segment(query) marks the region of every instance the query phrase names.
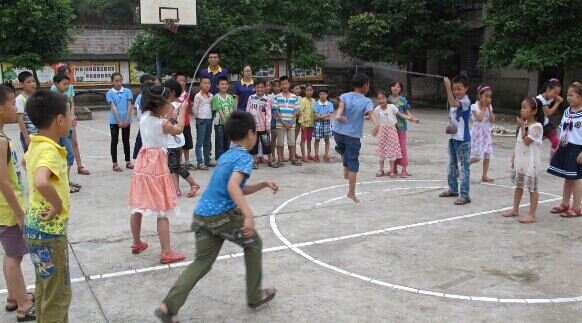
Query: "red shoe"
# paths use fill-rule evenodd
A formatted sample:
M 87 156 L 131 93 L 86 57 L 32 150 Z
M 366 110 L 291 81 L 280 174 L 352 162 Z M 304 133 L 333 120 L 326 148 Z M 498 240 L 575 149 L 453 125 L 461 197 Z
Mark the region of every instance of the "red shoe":
M 407 178 L 409 176 L 407 172 L 406 171 L 402 171 L 401 176 L 401 178 Z M 397 175 L 397 173 L 394 174 Z
M 308 155 L 307 159 L 310 160 L 314 160 L 314 158 L 310 155 Z
M 133 255 L 134 254 L 138 254 L 142 252 L 144 250 L 148 248 L 148 244 L 144 242 L 141 242 L 141 243 L 137 245 L 133 245 L 131 246 Z
M 324 156 L 324 160 L 326 163 L 330 163 L 330 159 L 329 156 Z
M 320 161 L 320 159 L 318 155 L 315 155 L 313 159 L 316 163 L 319 163 Z
M 171 250 L 169 254 L 160 254 L 160 263 L 165 264 L 171 263 L 178 262 L 185 260 L 185 255 L 179 252 L 172 251 Z

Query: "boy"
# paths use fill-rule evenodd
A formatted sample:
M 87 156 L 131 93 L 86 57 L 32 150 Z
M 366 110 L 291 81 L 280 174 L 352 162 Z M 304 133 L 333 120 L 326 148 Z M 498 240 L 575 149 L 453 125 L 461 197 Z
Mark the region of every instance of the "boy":
M 35 306 L 31 298 L 26 291 L 26 286 L 21 268 L 21 263 L 24 255 L 28 254 L 28 249 L 23 238 L 22 230 L 24 222 L 25 214 L 23 210 L 26 206 L 26 198 L 22 181 L 20 167 L 14 147 L 11 141 L 4 133 L 4 124 L 16 121 L 17 117 L 17 109 L 15 105 L 15 97 L 14 90 L 4 85 L 0 85 L 0 189 L 1 193 L 0 198 L 0 242 L 4 250 L 3 265 L 4 276 L 8 292 L 5 311 L 17 311 L 17 321 L 35 320 Z
M 67 105 L 70 113 L 72 116 L 71 103 L 71 97 L 67 94 L 69 89 L 70 83 L 70 78 L 64 74 L 56 74 L 53 78 L 56 93 L 63 95 L 67 98 Z M 72 144 L 72 132 L 74 128 L 72 127 L 68 135 L 60 138 L 59 143 L 61 146 L 65 147 L 67 153 L 66 157 L 68 169 L 67 171 L 70 179 L 70 170 L 74 162 L 74 154 Z M 74 193 L 79 192 L 81 187 L 80 185 L 69 182 L 70 193 Z
M 214 123 L 215 133 L 215 159 L 218 160 L 221 155 L 230 148 L 230 142 L 224 132 L 224 124 L 234 110 L 234 97 L 227 93 L 228 87 L 228 79 L 223 76 L 218 79 L 219 94 L 218 92 L 212 99 L 212 109 L 216 114 Z
M 444 85 L 447 92 L 448 100 L 450 107 L 449 117 L 452 125 L 456 126 L 456 132 L 451 134 L 448 147 L 449 158 L 448 165 L 448 183 L 449 189 L 439 194 L 439 197 L 455 197 L 459 196 L 458 177 L 459 174 L 458 161 L 462 164 L 460 174 L 461 179 L 460 196 L 454 203 L 456 205 L 464 205 L 471 202 L 469 195 L 470 185 L 470 158 L 471 138 L 469 126 L 469 121 L 471 114 L 470 108 L 471 104 L 470 100 L 466 94 L 468 90 L 469 82 L 468 77 L 459 75 L 453 78 L 451 87 L 451 81 L 446 76 L 444 79 Z
M 36 295 L 37 303 L 36 312 L 39 322 L 68 322 L 68 309 L 72 298 L 68 260 L 68 242 L 67 235 L 70 201 L 67 177 L 66 149 L 58 144 L 59 138 L 67 136 L 72 123 L 72 119 L 66 103 L 66 99 L 63 95 L 50 91 L 42 90 L 35 92 L 27 101 L 26 112 L 32 122 L 39 130 L 39 134 L 31 136 L 31 142 L 28 150 L 24 157 L 29 189 L 29 208 L 26 214 L 24 234 L 35 270 L 36 278 Z
M 190 151 L 193 147 L 193 143 L 190 118 L 189 111 L 192 107 L 192 102 L 190 99 L 186 89 L 187 83 L 187 79 L 186 74 L 182 72 L 174 73 L 174 79 L 180 83 L 182 89 L 182 93 L 179 98 L 180 102 L 184 102 L 188 98 L 188 108 L 185 115 L 185 124 L 183 132 L 185 142 L 182 148 L 184 159 L 184 164 L 186 168 L 190 170 L 194 170 L 194 166 L 190 162 Z
M 290 82 L 288 76 L 282 76 L 280 80 L 282 92 L 275 96 L 273 103 L 273 107 L 276 111 L 278 123 L 277 124 L 277 152 L 280 158 L 283 156 L 285 136 L 287 137 L 288 149 L 291 163 L 296 166 L 302 166 L 302 163 L 297 159 L 295 154 L 296 148 L 295 132 L 294 127 L 296 119 L 300 109 L 298 97 L 294 94 L 290 92 Z M 278 167 L 284 167 L 284 162 L 280 159 L 277 162 Z
M 315 140 L 314 147 L 315 152 L 314 161 L 320 163 L 319 150 L 320 139 L 324 139 L 325 145 L 324 161 L 329 164 L 330 160 L 329 156 L 330 138 L 332 136 L 331 125 L 330 118 L 331 120 L 331 115 L 334 111 L 333 103 L 327 101 L 328 93 L 328 89 L 321 89 L 319 93 L 319 101 L 316 102 L 314 108 L 315 119 L 314 132 L 314 136 Z
M 32 94 L 35 90 L 36 86 L 36 82 L 32 73 L 28 71 L 24 71 L 18 74 L 18 80 L 22 85 L 22 92 L 16 99 L 16 106 L 18 110 L 18 114 L 17 119 L 21 133 L 20 136 L 21 143 L 23 147 L 23 151 L 26 152 L 30 143 L 30 135 L 33 134 L 38 133 L 38 130 L 30 120 L 25 111 L 25 107 L 27 100 Z
M 355 188 L 356 180 L 359 169 L 359 154 L 361 146 L 360 138 L 363 136 L 364 115 L 369 115 L 374 125 L 372 132 L 373 137 L 377 135 L 379 128 L 379 124 L 376 116 L 373 112 L 374 107 L 371 100 L 365 96 L 369 90 L 369 78 L 364 73 L 357 73 L 352 80 L 354 91 L 349 93 L 345 93 L 340 96 L 340 101 L 333 129 L 336 145 L 335 149 L 342 157 L 344 173 L 344 178 L 349 180 L 349 189 L 346 196 L 358 204 L 360 200 L 356 198 Z
M 255 89 L 256 93 L 249 98 L 246 111 L 252 114 L 256 122 L 257 142 L 250 152 L 254 160 L 253 169 L 258 169 L 258 160 L 257 158 L 259 143 L 262 147 L 264 154 L 269 156 L 269 160 L 271 159 L 271 146 L 270 137 L 271 129 L 270 131 L 271 121 L 271 105 L 268 97 L 265 93 L 266 88 L 266 84 L 264 80 L 258 79 L 260 80 L 255 81 Z M 269 165 L 269 166 L 277 168 L 276 163 L 269 161 Z
M 143 114 L 140 107 L 142 96 L 141 92 L 135 100 L 134 109 L 136 112 L 136 116 L 138 120 L 138 131 L 134 145 L 133 156 L 133 160 L 137 159 L 137 156 L 142 146 L 141 134 L 139 130 L 139 122 L 142 118 Z M 153 85 L 153 76 L 149 74 L 144 74 L 140 77 L 141 91 L 146 86 Z
M 196 143 L 197 170 L 206 170 L 215 165 L 210 162 L 210 152 L 212 147 L 211 138 L 213 120 L 212 119 L 212 110 L 211 105 L 213 96 L 209 91 L 211 85 L 209 76 L 200 76 L 200 85 L 201 89 L 199 93 L 195 95 L 193 106 L 193 113 L 196 119 L 196 130 L 197 134 Z
M 271 106 L 271 117 L 272 115 L 271 122 L 271 150 L 272 154 L 270 157 L 269 162 L 273 162 L 269 166 L 276 168 L 279 166 L 275 167 L 273 165 L 277 166 L 276 159 L 276 144 L 277 138 L 276 125 L 280 122 L 277 118 L 276 108 L 274 106 L 274 99 L 281 91 L 280 80 L 274 79 L 272 82 L 272 93 L 269 94 L 269 98 Z M 279 160 L 284 160 L 284 156 L 279 155 Z
M 192 227 L 196 232 L 196 259 L 185 269 L 155 313 L 164 322 L 176 322 L 176 315 L 185 302 L 191 290 L 196 284 L 211 268 L 220 251 L 225 239 L 235 243 L 244 248 L 245 257 L 248 307 L 255 308 L 273 299 L 276 293 L 276 289 L 272 288 L 261 289 L 262 267 L 262 240 L 256 232 L 253 213 L 246 201 L 244 196 L 258 191 L 265 188 L 271 188 L 275 194 L 278 190 L 277 182 L 265 181 L 258 184 L 246 184 L 246 180 L 250 177 L 253 160 L 248 151 L 256 144 L 255 120 L 249 112 L 234 111 L 226 122 L 225 127 L 226 134 L 233 141 L 233 146 L 221 156 L 207 187 L 194 211 Z

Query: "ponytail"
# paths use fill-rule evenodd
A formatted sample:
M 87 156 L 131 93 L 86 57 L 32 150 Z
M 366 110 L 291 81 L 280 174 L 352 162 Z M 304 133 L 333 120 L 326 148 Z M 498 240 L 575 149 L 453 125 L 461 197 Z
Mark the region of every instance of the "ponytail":
M 170 94 L 170 90 L 160 85 L 152 85 L 150 86 L 145 86 L 142 91 L 142 99 L 141 110 L 145 112 L 146 111 L 150 111 L 155 112 L 161 107 L 167 104 L 168 99 Z

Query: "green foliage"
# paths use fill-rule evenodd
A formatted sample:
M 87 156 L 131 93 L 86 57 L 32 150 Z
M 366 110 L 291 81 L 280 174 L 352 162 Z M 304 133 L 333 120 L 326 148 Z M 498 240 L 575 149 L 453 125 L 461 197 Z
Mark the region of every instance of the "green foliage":
M 135 8 L 136 6 L 134 1 L 124 0 L 73 0 L 73 6 L 74 12 L 78 18 L 77 20 L 82 23 L 105 24 L 128 25 L 132 25 L 135 23 L 132 18 L 128 20 L 128 17 L 134 17 Z
M 579 25 L 582 20 L 582 1 L 554 0 L 489 0 L 486 13 L 483 22 L 493 29 L 491 34 L 487 37 L 481 47 L 481 58 L 479 63 L 482 68 L 497 68 L 509 66 L 516 69 L 525 69 L 529 71 L 538 71 L 555 66 L 573 68 L 582 67 L 582 39 Z
M 68 44 L 73 40 L 73 35 L 68 25 L 75 17 L 71 11 L 71 0 L 19 0 L 10 5 L 3 6 L 0 15 L 0 58 L 18 67 L 36 70 L 41 68 L 46 64 L 54 63 L 67 53 Z

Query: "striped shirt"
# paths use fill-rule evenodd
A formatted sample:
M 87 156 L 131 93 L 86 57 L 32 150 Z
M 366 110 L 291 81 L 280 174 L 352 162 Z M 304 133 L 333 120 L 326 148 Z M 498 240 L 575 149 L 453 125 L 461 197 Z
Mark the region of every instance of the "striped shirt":
M 282 121 L 288 124 L 295 125 L 295 121 L 294 114 L 300 111 L 300 106 L 298 97 L 295 95 L 290 93 L 288 99 L 280 92 L 273 100 L 273 109 L 278 110 L 281 116 Z M 277 122 L 277 128 L 283 128 L 284 126 Z

